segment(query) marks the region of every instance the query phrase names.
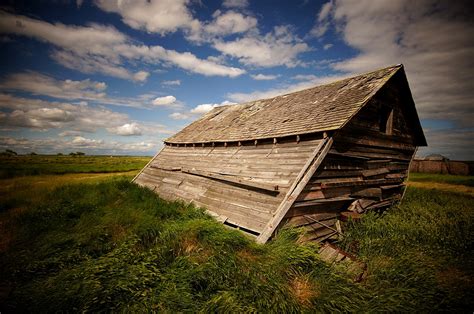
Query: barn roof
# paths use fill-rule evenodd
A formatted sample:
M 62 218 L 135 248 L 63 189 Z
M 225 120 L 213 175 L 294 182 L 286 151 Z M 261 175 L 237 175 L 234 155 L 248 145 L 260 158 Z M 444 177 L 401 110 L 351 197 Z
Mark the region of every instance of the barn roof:
M 166 140 L 167 143 L 193 143 L 242 141 L 294 135 L 339 129 L 356 113 L 362 108 L 365 104 L 403 65 L 397 65 L 331 83 L 276 97 L 235 105 L 228 105 L 215 108 L 201 118 Z

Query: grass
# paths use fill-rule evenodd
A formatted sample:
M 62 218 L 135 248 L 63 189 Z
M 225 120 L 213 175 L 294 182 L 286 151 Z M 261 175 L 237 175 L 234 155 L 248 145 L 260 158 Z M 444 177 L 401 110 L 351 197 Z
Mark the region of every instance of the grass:
M 410 173 L 410 181 L 415 182 L 432 182 L 449 184 L 456 185 L 462 185 L 472 187 L 474 187 L 474 176 L 453 175 L 441 174 L 419 173 Z
M 74 173 L 96 173 L 123 172 L 141 169 L 152 157 L 111 156 L 58 156 L 46 155 L 22 156 L 0 156 L 0 179 L 22 176 L 37 175 Z
M 368 264 L 368 277 L 361 283 L 353 283 L 339 266 L 330 267 L 319 259 L 315 244 L 298 244 L 298 230 L 286 229 L 267 245 L 258 245 L 238 231 L 230 230 L 208 217 L 201 209 L 178 202 L 165 202 L 150 191 L 129 183 L 130 177 L 112 176 L 91 178 L 65 185 L 61 183 L 47 190 L 33 182 L 29 188 L 11 190 L 7 198 L 0 198 L 0 203 L 10 202 L 0 214 L 2 241 L 0 248 L 0 310 L 7 312 L 129 311 L 134 312 L 354 312 L 472 311 L 474 307 L 473 288 L 474 198 L 465 194 L 410 187 L 407 192 L 404 201 L 381 216 L 369 214 L 359 223 L 346 225 L 346 235 L 339 245 L 357 255 Z M 35 202 L 24 202 L 30 196 Z

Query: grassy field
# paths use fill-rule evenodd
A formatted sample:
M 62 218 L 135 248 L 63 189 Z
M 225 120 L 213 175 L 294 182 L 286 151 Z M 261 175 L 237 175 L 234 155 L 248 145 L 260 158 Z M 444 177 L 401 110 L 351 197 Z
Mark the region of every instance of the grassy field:
M 59 174 L 72 173 L 90 173 L 121 172 L 141 169 L 152 157 L 111 156 L 110 157 L 102 156 L 66 156 L 44 155 L 39 155 L 29 156 L 21 155 L 19 156 L 0 156 L 0 179 L 31 175 Z
M 410 182 L 432 182 L 449 184 L 456 185 L 462 185 L 472 187 L 474 187 L 474 176 L 453 175 L 441 174 L 417 173 L 411 173 L 410 176 Z
M 202 312 L 372 312 L 386 311 L 395 312 L 472 311 L 474 307 L 473 289 L 474 197 L 465 193 L 433 189 L 430 184 L 440 178 L 423 176 L 423 187 L 409 187 L 403 202 L 380 216 L 369 214 L 359 223 L 346 225 L 345 238 L 338 244 L 368 263 L 368 277 L 360 283 L 351 282 L 341 266 L 329 266 L 318 258 L 316 244 L 298 244 L 299 232 L 292 229 L 283 230 L 270 244 L 258 245 L 237 231 L 227 229 L 204 214 L 202 210 L 182 203 L 163 201 L 150 191 L 129 183 L 135 171 L 125 175 L 97 174 L 75 174 L 59 176 L 38 176 L 0 180 L 0 185 L 13 184 L 0 195 L 2 240 L 0 246 L 0 312 L 45 311 L 52 312 L 93 311 L 174 312 L 179 311 Z M 55 184 L 41 184 L 46 178 Z M 450 184 L 459 179 L 449 178 Z

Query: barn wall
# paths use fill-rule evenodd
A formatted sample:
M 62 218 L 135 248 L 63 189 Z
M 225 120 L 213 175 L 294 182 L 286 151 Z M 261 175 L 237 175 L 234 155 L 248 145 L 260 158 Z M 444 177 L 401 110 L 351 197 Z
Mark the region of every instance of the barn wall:
M 169 200 L 181 199 L 206 208 L 219 215 L 219 219 L 224 220 L 228 223 L 248 230 L 257 234 L 261 232 L 275 212 L 293 181 L 316 148 L 321 140 L 317 139 L 302 140 L 298 144 L 294 137 L 291 141 L 255 145 L 251 143 L 224 147 L 223 145 L 214 147 L 206 146 L 166 146 L 141 174 L 136 178 L 135 182 L 141 185 L 149 187 L 162 197 Z
M 292 225 L 301 226 L 307 230 L 306 240 L 321 240 L 335 235 L 337 217 L 341 211 L 346 210 L 351 206 L 359 211 L 384 208 L 399 200 L 404 189 L 404 181 L 407 176 L 409 164 L 415 151 L 415 139 L 405 116 L 401 100 L 397 95 L 396 86 L 389 86 L 378 95 L 341 130 L 334 135 L 334 143 L 324 162 L 308 184 L 286 216 L 287 222 Z M 394 108 L 393 117 L 393 128 L 390 135 L 380 131 L 380 119 L 379 114 L 381 107 L 389 105 Z

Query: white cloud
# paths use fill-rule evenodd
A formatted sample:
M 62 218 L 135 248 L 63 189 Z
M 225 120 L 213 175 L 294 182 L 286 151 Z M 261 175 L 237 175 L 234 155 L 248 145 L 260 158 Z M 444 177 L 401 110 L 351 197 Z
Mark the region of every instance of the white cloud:
M 210 104 L 212 103 L 205 104 L 201 104 L 190 110 L 190 113 L 200 115 L 208 112 L 214 108 L 217 107 L 225 105 L 231 105 L 236 103 L 232 102 L 226 100 L 220 103 L 216 103 Z
M 108 131 L 115 134 L 123 136 L 133 136 L 142 135 L 142 131 L 140 127 L 137 123 L 133 122 L 135 123 L 127 123 L 121 126 L 113 128 L 108 128 Z
M 95 2 L 98 7 L 107 12 L 116 13 L 121 16 L 124 23 L 135 29 L 142 29 L 152 33 L 158 33 L 162 35 L 176 31 L 179 29 L 189 29 L 200 23 L 193 18 L 188 6 L 190 2 L 189 0 L 152 0 L 148 1 L 116 0 L 96 0 Z
M 167 96 L 159 97 L 158 97 L 153 100 L 153 105 L 158 106 L 168 106 L 172 105 L 176 102 L 176 98 L 174 96 L 170 95 Z
M 162 85 L 171 86 L 177 86 L 181 85 L 181 81 L 179 80 L 171 80 L 167 81 L 162 81 Z
M 329 21 L 330 15 L 334 7 L 334 5 L 333 1 L 329 1 L 322 6 L 317 16 L 317 23 L 311 30 L 309 34 L 311 36 L 318 37 L 322 37 L 327 31 L 329 29 L 330 23 Z
M 191 113 L 200 114 L 206 113 L 216 107 L 220 105 L 216 104 L 200 104 L 191 110 Z
M 329 44 L 325 44 L 323 47 L 324 50 L 327 50 L 331 48 L 332 46 L 333 48 L 333 44 L 327 43 Z
M 171 114 L 170 113 L 169 117 L 175 120 L 184 120 L 189 119 L 192 117 L 188 114 L 179 112 L 175 112 Z
M 39 153 L 56 153 L 60 152 L 65 153 L 73 151 L 74 152 L 79 150 L 88 154 L 105 154 L 109 155 L 122 154 L 130 154 L 141 155 L 146 154 L 153 155 L 162 144 L 160 140 L 144 141 L 137 142 L 133 141 L 129 142 L 123 141 L 108 141 L 80 136 L 76 136 L 72 140 L 61 138 L 48 138 L 38 139 L 40 138 L 31 139 L 11 137 L 0 137 L 0 150 L 12 149 L 20 153 L 28 153 L 33 151 Z
M 255 80 L 273 80 L 279 77 L 279 75 L 267 75 L 261 74 L 257 74 L 255 75 L 251 75 L 251 77 Z
M 121 113 L 115 112 L 100 106 L 90 106 L 84 102 L 77 104 L 58 102 L 53 102 L 36 99 L 31 99 L 13 96 L 6 94 L 0 94 L 0 107 L 8 110 L 4 116 L 0 117 L 0 124 L 6 126 L 21 128 L 32 128 L 42 130 L 66 128 L 76 131 L 93 132 L 98 129 L 110 127 L 116 127 L 125 124 L 129 119 L 127 115 Z
M 333 2 L 331 1 L 329 1 L 322 6 L 318 15 L 318 21 L 321 22 L 328 19 L 326 18 L 328 18 L 332 8 L 333 8 Z
M 86 73 L 101 73 L 112 76 L 139 82 L 146 80 L 150 73 L 143 71 L 133 72 L 123 66 L 124 61 L 141 61 L 147 64 L 157 65 L 163 63 L 176 66 L 188 71 L 205 75 L 236 77 L 246 72 L 242 69 L 230 67 L 207 60 L 198 58 L 190 52 L 180 52 L 169 50 L 157 45 L 153 46 L 137 45 L 136 42 L 112 27 L 95 24 L 90 24 L 86 26 L 80 26 L 66 25 L 59 23 L 52 24 L 47 22 L 0 11 L 0 33 L 12 34 L 29 37 L 52 44 L 57 47 L 51 54 L 52 58 L 63 66 Z
M 74 99 L 97 100 L 105 97 L 105 93 L 102 93 L 107 87 L 106 83 L 93 81 L 89 79 L 78 81 L 68 79 L 64 80 L 58 80 L 49 76 L 35 72 L 29 72 L 11 74 L 5 77 L 0 83 L 0 90 L 15 91 L 22 91 L 31 93 L 37 95 L 46 95 L 52 97 L 66 99 Z
M 99 145 L 103 144 L 103 140 L 98 140 L 85 138 L 81 136 L 77 136 L 70 142 L 76 146 L 81 147 L 81 146 L 84 147 L 95 148 Z
M 474 66 L 474 40 L 474 26 L 466 14 L 463 2 L 440 2 L 433 0 L 415 1 L 402 0 L 398 1 L 376 1 L 369 5 L 364 1 L 335 1 L 333 9 L 329 15 L 330 20 L 340 32 L 346 44 L 360 51 L 356 56 L 333 64 L 334 69 L 348 73 L 359 73 L 393 64 L 404 63 L 412 91 L 421 118 L 428 119 L 450 120 L 461 126 L 473 126 L 474 114 L 472 107 L 474 74 L 471 70 Z
M 290 27 L 286 26 L 277 26 L 270 32 L 263 36 L 256 34 L 250 34 L 232 41 L 226 41 L 218 40 L 213 44 L 214 48 L 227 55 L 238 59 L 242 64 L 263 67 L 270 67 L 284 65 L 288 67 L 293 67 L 302 63 L 297 59 L 299 54 L 310 50 L 309 46 L 294 34 Z
M 222 5 L 227 8 L 244 8 L 248 6 L 248 0 L 224 0 Z
M 224 13 L 218 10 L 213 14 L 214 20 L 210 23 L 204 26 L 204 31 L 209 34 L 214 35 L 226 35 L 231 34 L 244 33 L 256 27 L 257 25 L 257 19 L 251 16 L 246 16 L 240 13 L 233 11 L 228 11 Z

